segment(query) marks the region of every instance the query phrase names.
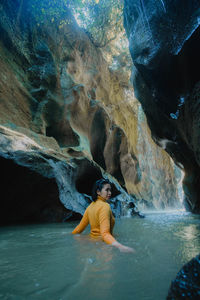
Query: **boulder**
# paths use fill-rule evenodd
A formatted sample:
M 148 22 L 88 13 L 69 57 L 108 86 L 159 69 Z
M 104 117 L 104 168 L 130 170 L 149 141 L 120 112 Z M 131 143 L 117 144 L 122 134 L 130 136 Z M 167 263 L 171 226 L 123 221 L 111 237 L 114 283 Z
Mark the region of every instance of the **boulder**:
M 195 256 L 191 261 L 184 265 L 178 273 L 176 277 L 172 282 L 168 293 L 167 300 L 190 299 L 200 299 L 200 255 Z

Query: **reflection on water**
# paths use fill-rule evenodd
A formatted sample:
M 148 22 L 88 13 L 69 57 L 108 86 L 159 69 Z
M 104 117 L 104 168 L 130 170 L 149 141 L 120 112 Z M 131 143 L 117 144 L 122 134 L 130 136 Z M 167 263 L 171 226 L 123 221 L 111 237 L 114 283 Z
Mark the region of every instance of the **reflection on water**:
M 155 300 L 165 299 L 170 283 L 184 263 L 200 253 L 200 220 L 199 216 L 183 212 L 157 213 L 147 213 L 145 219 L 135 218 L 123 218 L 116 221 L 115 236 L 121 242 L 136 249 L 136 253 L 132 254 L 120 253 L 117 249 L 107 245 L 98 240 L 93 240 L 88 236 L 89 227 L 83 235 L 71 235 L 71 231 L 77 223 L 36 225 L 5 227 L 0 229 L 0 299 L 19 300 L 27 299 L 34 300 L 69 300 L 73 299 L 82 300 L 114 299 Z

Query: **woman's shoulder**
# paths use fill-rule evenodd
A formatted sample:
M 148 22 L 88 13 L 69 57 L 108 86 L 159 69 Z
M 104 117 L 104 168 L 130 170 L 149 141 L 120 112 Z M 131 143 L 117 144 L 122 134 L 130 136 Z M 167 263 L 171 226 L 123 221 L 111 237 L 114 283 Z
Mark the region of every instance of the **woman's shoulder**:
M 110 210 L 110 205 L 106 202 L 101 201 L 101 205 L 100 203 L 101 207 L 104 207 L 102 208 L 106 209 Z
M 94 202 L 92 202 L 87 206 L 86 210 L 88 210 L 90 208 L 94 205 Z
M 93 207 L 97 207 L 95 208 L 99 207 L 98 208 L 110 209 L 110 205 L 106 202 L 102 201 L 95 201 L 89 204 L 91 205 L 88 206 L 88 210 L 89 209 Z

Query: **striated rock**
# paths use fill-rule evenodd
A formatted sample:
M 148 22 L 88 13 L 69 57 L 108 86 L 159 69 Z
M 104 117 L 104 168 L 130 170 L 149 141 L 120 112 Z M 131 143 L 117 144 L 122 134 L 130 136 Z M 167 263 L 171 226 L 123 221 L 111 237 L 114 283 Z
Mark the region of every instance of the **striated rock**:
M 2 169 L 6 170 L 2 180 L 2 208 L 0 214 L 0 224 L 20 222 L 64 221 L 73 217 L 78 217 L 84 213 L 85 209 L 91 201 L 90 192 L 95 181 L 102 177 L 109 178 L 113 186 L 113 194 L 112 203 L 125 203 L 134 202 L 135 199 L 127 194 L 121 187 L 116 180 L 107 174 L 95 163 L 91 160 L 85 157 L 74 158 L 59 151 L 41 146 L 25 135 L 2 126 L 0 126 L 0 142 L 1 146 L 0 155 L 0 162 Z M 121 206 L 118 210 L 115 204 L 113 210 L 117 218 L 123 213 Z
M 172 281 L 167 298 L 167 300 L 190 299 L 199 299 L 200 297 L 200 255 L 198 255 L 189 262 L 183 266 L 181 270 L 178 273 L 175 280 L 173 281 Z
M 135 202 L 136 198 L 143 203 L 143 198 L 155 208 L 174 206 L 178 198 L 176 177 L 173 164 L 165 153 L 154 144 L 147 129 L 145 117 L 139 121 L 137 111 L 139 106 L 137 101 L 131 94 L 129 84 L 126 77 L 110 69 L 105 60 L 101 51 L 94 46 L 86 34 L 78 26 L 70 12 L 65 6 L 63 1 L 54 2 L 55 7 L 60 11 L 52 16 L 52 10 L 48 9 L 49 1 L 45 0 L 41 3 L 30 0 L 24 1 L 18 0 L 4 1 L 0 2 L 0 32 L 1 36 L 0 53 L 0 65 L 1 69 L 0 84 L 0 107 L 1 141 L 0 154 L 4 168 L 8 168 L 13 174 L 12 180 L 13 192 L 15 188 L 15 175 L 19 177 L 17 183 L 17 198 L 13 193 L 6 195 L 7 188 L 5 183 L 4 200 L 5 209 L 2 213 L 3 221 L 10 214 L 9 220 L 65 220 L 71 216 L 71 211 L 82 214 L 90 199 L 91 188 L 95 180 L 103 176 L 109 177 L 115 187 L 114 196 L 118 196 L 120 203 Z M 23 199 L 19 207 L 24 207 L 24 213 L 15 218 L 15 210 L 20 211 L 17 207 L 19 198 Z M 22 194 L 23 176 L 27 176 L 26 188 Z M 31 203 L 31 210 L 26 202 L 28 194 Z M 67 209 L 66 212 L 59 203 L 58 197 Z M 152 159 L 147 160 L 145 155 L 149 152 Z M 137 138 L 142 134 L 142 142 Z M 46 10 L 43 9 L 42 4 L 46 4 Z M 7 177 L 3 183 L 9 182 Z M 121 209 L 120 214 L 126 213 Z
M 185 174 L 183 182 L 183 186 L 185 194 L 185 207 L 193 212 L 200 212 L 199 187 L 200 178 L 199 159 L 200 144 L 199 139 L 200 105 L 199 107 L 200 92 L 199 94 L 200 82 L 199 70 L 200 68 L 200 44 L 199 40 L 200 28 L 199 24 L 200 16 L 200 4 L 198 0 L 186 0 L 182 6 L 179 1 L 168 0 L 155 2 L 150 0 L 146 1 L 134 1 L 125 0 L 124 13 L 124 22 L 130 45 L 130 51 L 134 65 L 132 72 L 132 78 L 136 97 L 141 103 L 152 133 L 153 140 L 166 151 L 168 152 L 178 166 L 182 169 Z

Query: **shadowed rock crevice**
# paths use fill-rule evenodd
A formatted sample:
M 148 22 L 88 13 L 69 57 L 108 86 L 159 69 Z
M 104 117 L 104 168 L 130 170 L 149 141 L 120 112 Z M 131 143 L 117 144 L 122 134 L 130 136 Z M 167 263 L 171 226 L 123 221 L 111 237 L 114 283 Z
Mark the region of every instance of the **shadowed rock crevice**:
M 191 93 L 199 79 L 200 59 L 199 60 L 200 46 L 199 42 L 200 36 L 200 27 L 198 27 L 191 36 L 188 40 L 186 40 L 182 48 L 178 54 L 174 55 L 167 53 L 166 49 L 162 49 L 161 57 L 157 58 L 157 67 L 152 69 L 147 67 L 146 65 L 135 63 L 135 66 L 141 75 L 144 81 L 150 91 L 150 93 L 153 98 L 158 109 L 163 113 L 169 118 L 171 113 L 178 117 L 179 110 L 184 103 L 186 97 Z M 148 102 L 144 102 L 144 105 L 148 105 Z M 141 57 L 143 54 L 141 52 Z
M 94 182 L 102 177 L 100 169 L 98 171 L 98 167 L 96 166 L 92 166 L 89 162 L 88 160 L 75 160 L 78 166 L 78 171 L 76 175 L 75 184 L 77 191 L 84 194 L 91 195 L 91 192 Z
M 94 184 L 97 180 L 102 178 L 102 174 L 100 169 L 97 165 L 93 165 L 87 160 L 79 160 L 75 159 L 76 163 L 78 166 L 78 171 L 75 176 L 75 182 L 76 188 L 79 193 L 82 193 L 91 196 L 91 192 Z M 112 197 L 115 197 L 121 193 L 119 189 L 112 182 Z
M 105 146 L 104 153 L 104 155 L 106 163 L 106 170 L 118 180 L 123 187 L 125 183 L 123 175 L 122 176 L 121 165 L 120 157 L 123 150 L 121 149 L 122 141 L 126 138 L 123 132 L 119 127 L 113 126 L 114 127 L 110 129 L 111 132 Z M 128 149 L 126 147 L 125 152 L 127 155 Z
M 63 122 L 55 121 L 55 123 L 51 123 L 51 125 L 47 127 L 46 128 L 46 136 L 55 138 L 55 139 L 58 143 L 60 147 L 74 147 L 79 146 L 79 137 L 72 129 L 69 123 L 67 122 Z
M 101 167 L 105 169 L 106 168 L 105 161 L 103 153 L 106 141 L 106 128 L 105 121 L 106 115 L 102 109 L 100 109 L 95 113 L 91 126 L 91 137 L 90 141 L 91 153 L 95 162 L 99 164 Z
M 5 170 L 5 171 L 1 180 L 1 197 L 0 224 L 22 223 L 43 222 L 59 222 L 64 220 L 67 216 L 69 212 L 64 207 L 61 203 L 59 197 L 58 188 L 55 179 L 46 178 L 39 174 L 25 167 L 17 165 L 11 160 L 0 157 L 0 164 L 1 170 Z

